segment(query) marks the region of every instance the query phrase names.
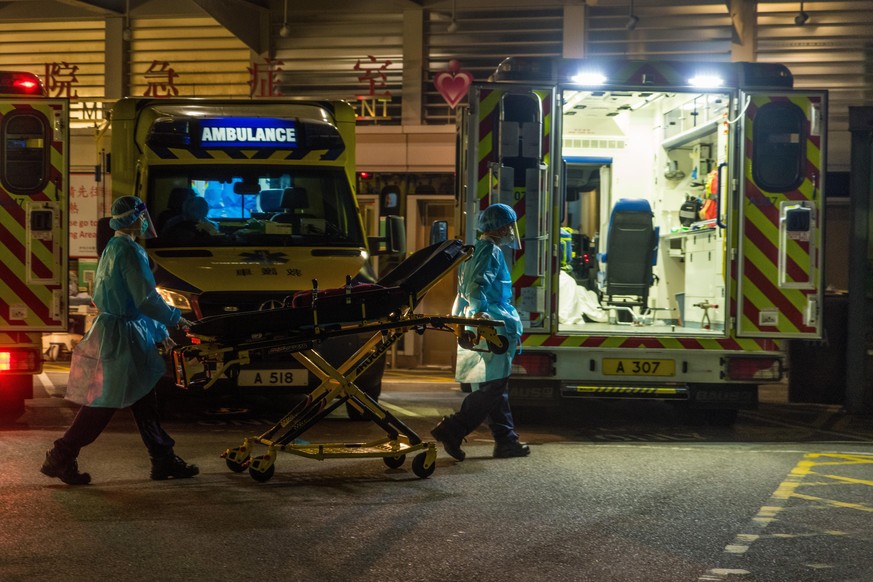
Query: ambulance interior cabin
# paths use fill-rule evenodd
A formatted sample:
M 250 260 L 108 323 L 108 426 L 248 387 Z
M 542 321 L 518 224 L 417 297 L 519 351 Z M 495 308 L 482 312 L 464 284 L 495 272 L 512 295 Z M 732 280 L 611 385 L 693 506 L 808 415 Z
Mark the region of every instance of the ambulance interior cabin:
M 724 126 L 731 96 L 721 93 L 569 90 L 563 90 L 562 133 L 563 181 L 565 188 L 561 235 L 561 269 L 558 294 L 560 332 L 698 335 L 724 335 L 727 307 L 725 267 L 725 197 L 719 197 L 719 167 L 724 177 L 728 147 Z
M 157 165 L 150 167 L 148 204 L 159 237 L 146 242 L 149 247 L 242 247 L 335 246 L 364 246 L 365 242 L 352 192 L 342 168 L 272 166 L 249 165 L 245 167 L 220 165 Z

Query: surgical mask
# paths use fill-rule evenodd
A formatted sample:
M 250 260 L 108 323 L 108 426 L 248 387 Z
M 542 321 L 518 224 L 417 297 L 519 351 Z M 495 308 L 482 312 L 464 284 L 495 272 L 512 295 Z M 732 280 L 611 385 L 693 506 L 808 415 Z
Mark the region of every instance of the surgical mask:
M 496 241 L 498 246 L 502 246 L 511 247 L 515 241 L 515 237 L 513 233 L 508 234 L 501 237 Z
M 506 234 L 498 237 L 494 237 L 494 241 L 498 246 L 505 247 L 515 250 L 520 250 L 519 238 L 520 239 L 516 223 L 513 223 Z
M 146 234 L 149 230 L 150 224 L 148 220 L 144 216 L 141 221 L 140 228 L 140 236 L 145 236 Z

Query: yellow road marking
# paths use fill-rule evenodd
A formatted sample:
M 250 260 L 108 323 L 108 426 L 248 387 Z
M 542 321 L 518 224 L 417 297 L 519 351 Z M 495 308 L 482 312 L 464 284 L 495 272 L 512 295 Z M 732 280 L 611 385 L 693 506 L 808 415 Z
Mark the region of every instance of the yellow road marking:
M 842 536 L 850 534 L 837 530 L 827 530 L 811 534 L 788 534 L 776 533 L 768 535 L 762 533 L 772 523 L 776 521 L 790 499 L 795 499 L 814 502 L 824 507 L 873 513 L 873 504 L 849 502 L 801 493 L 800 488 L 838 485 L 859 487 L 873 487 L 873 480 L 863 479 L 834 474 L 816 472 L 814 468 L 827 466 L 831 467 L 873 464 L 873 455 L 825 453 L 808 453 L 791 469 L 783 482 L 779 484 L 766 504 L 762 506 L 747 526 L 747 533 L 738 533 L 733 541 L 725 546 L 724 554 L 734 556 L 740 556 L 746 553 L 752 544 L 760 539 L 789 539 L 804 536 Z M 701 582 L 713 580 L 722 580 L 738 571 L 724 568 L 713 568 L 697 579 Z M 803 481 L 811 475 L 816 477 L 817 481 Z
M 380 404 L 394 413 L 398 413 L 406 416 L 413 417 L 417 417 L 422 416 L 416 412 L 394 405 L 381 400 Z
M 830 507 L 850 509 L 860 511 L 873 513 L 873 506 L 861 503 L 851 503 L 814 496 L 797 493 L 793 493 L 793 497 L 806 500 L 819 502 Z

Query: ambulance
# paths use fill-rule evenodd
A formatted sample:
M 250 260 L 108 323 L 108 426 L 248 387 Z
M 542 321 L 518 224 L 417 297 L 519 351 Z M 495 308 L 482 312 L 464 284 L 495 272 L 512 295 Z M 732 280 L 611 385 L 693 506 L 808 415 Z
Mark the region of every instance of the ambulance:
M 124 98 L 114 105 L 111 115 L 111 153 L 112 197 L 135 194 L 146 202 L 158 236 L 144 241 L 161 295 L 188 319 L 278 307 L 287 303 L 296 292 L 345 286 L 348 282 L 373 282 L 371 253 L 404 251 L 403 240 L 391 235 L 402 232 L 402 220 L 388 219 L 387 236 L 367 238 L 355 194 L 355 114 L 350 105 L 342 101 L 158 99 Z M 219 385 L 231 391 L 252 392 L 305 391 L 316 379 L 278 347 L 265 358 L 233 368 Z M 339 364 L 358 347 L 358 339 L 352 336 L 326 342 L 322 352 Z M 376 399 L 380 392 L 384 357 L 360 382 L 362 389 Z
M 33 397 L 34 376 L 41 373 L 43 364 L 42 332 L 65 332 L 68 325 L 68 224 L 69 220 L 68 105 L 66 100 L 49 98 L 40 79 L 31 73 L 0 71 L 0 240 L 3 256 L 0 266 L 0 422 L 14 421 L 24 413 L 26 400 Z
M 756 406 L 758 385 L 781 382 L 786 370 L 784 340 L 821 338 L 822 324 L 823 243 L 827 92 L 794 89 L 791 71 L 779 64 L 511 58 L 504 61 L 488 81 L 471 86 L 468 107 L 459 118 L 459 209 L 467 242 L 474 240 L 477 214 L 493 202 L 507 203 L 516 210 L 524 248 L 508 253 L 515 301 L 524 322 L 523 351 L 514 361 L 510 387 L 514 404 L 550 404 L 585 398 L 629 398 L 673 401 L 698 421 L 732 423 L 739 409 Z

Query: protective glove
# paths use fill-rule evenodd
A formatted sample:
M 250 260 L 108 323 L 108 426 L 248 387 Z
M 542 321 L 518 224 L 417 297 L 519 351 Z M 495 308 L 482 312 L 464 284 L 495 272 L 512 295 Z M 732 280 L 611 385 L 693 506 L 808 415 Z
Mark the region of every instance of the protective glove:
M 176 326 L 179 329 L 190 329 L 190 328 L 193 324 L 192 322 L 183 317 L 181 317 L 178 322 Z

